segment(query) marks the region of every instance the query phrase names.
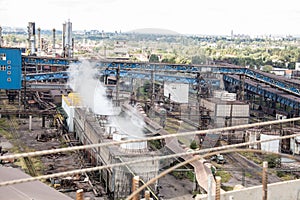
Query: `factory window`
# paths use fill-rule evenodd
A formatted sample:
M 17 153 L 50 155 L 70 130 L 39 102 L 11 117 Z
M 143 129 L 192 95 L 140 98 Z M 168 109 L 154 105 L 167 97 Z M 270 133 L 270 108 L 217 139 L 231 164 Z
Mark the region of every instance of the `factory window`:
M 7 82 L 11 82 L 11 78 L 7 78 Z
M 0 65 L 0 71 L 5 71 L 6 70 L 6 66 L 4 65 Z
M 0 60 L 6 60 L 6 54 L 2 53 L 0 53 Z
M 7 75 L 10 75 L 11 73 L 11 71 L 7 71 Z
M 9 66 L 8 64 L 7 69 L 10 70 L 11 68 L 10 64 Z
M 9 64 L 11 64 L 11 61 L 9 60 L 6 62 Z

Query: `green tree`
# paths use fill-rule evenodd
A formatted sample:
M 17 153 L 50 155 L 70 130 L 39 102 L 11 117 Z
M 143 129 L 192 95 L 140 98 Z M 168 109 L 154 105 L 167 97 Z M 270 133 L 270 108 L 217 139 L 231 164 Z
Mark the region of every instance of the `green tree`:
M 277 155 L 271 154 L 267 154 L 265 158 L 265 159 L 268 163 L 268 167 L 271 168 L 280 167 L 281 163 L 281 158 Z
M 151 54 L 149 58 L 149 62 L 154 62 L 155 63 L 159 62 L 159 57 L 155 54 Z

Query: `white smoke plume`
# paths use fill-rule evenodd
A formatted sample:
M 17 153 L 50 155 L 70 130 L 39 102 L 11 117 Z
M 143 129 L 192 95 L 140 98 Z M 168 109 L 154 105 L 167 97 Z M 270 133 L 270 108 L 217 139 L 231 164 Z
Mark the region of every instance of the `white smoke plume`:
M 92 110 L 95 114 L 104 115 L 113 115 L 113 106 L 111 101 L 106 98 L 106 92 L 104 87 L 96 77 L 97 74 L 99 73 L 96 67 L 91 63 L 87 61 L 83 61 L 79 64 L 75 64 L 70 66 L 68 70 L 69 74 L 69 79 L 68 83 L 74 92 L 78 92 L 82 99 L 84 105 Z
M 79 64 L 75 64 L 70 66 L 68 70 L 69 74 L 69 78 L 68 83 L 71 88 L 75 92 L 79 93 L 82 99 L 84 105 L 92 110 L 94 114 L 99 115 L 109 115 L 113 126 L 117 127 L 118 130 L 130 136 L 139 137 L 144 137 L 145 124 L 143 120 L 132 115 L 121 114 L 123 115 L 116 116 L 116 112 L 118 109 L 114 108 L 112 103 L 106 96 L 106 90 L 105 88 L 96 76 L 99 72 L 95 66 L 91 63 L 87 61 L 83 61 Z

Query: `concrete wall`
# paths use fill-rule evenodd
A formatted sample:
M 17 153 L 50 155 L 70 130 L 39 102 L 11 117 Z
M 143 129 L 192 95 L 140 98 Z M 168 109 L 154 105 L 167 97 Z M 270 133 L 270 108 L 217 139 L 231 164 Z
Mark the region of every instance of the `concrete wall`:
M 267 199 L 272 200 L 300 200 L 300 179 L 296 180 L 288 181 L 278 183 L 268 184 L 268 194 Z M 221 194 L 221 200 L 241 200 L 245 199 L 250 200 L 255 200 L 262 199 L 262 186 L 256 186 L 254 187 L 246 188 L 239 190 L 231 191 Z M 198 200 L 208 200 L 207 195 L 197 195 L 195 199 Z
M 248 104 L 244 104 L 238 101 L 221 101 L 220 99 L 214 98 L 216 99 L 201 99 L 200 104 L 202 106 L 210 110 L 210 115 L 214 122 L 214 126 L 217 128 L 222 127 L 224 127 L 226 123 L 225 122 L 228 117 L 232 116 L 231 120 L 227 119 L 227 126 L 230 126 L 229 121 L 231 121 L 231 125 L 233 126 L 237 125 L 248 124 L 249 122 L 250 109 Z
M 189 84 L 175 83 L 164 83 L 164 95 L 165 97 L 169 97 L 169 93 L 171 96 L 171 100 L 178 103 L 188 103 L 188 102 Z
M 74 130 L 73 117 L 74 119 L 74 106 L 69 106 L 68 103 L 67 103 L 65 98 L 62 98 L 62 107 L 68 116 L 67 121 L 66 119 L 69 130 L 69 132 L 73 132 Z

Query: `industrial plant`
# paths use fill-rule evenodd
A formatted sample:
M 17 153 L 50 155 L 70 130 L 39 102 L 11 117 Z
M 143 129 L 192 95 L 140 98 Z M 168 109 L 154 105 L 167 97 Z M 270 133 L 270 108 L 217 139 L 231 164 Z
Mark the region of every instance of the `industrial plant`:
M 0 27 L 0 192 L 7 195 L 7 199 L 123 199 L 127 198 L 134 199 L 243 199 L 243 195 L 248 194 L 247 199 L 257 199 L 268 195 L 268 199 L 296 199 L 298 194 L 297 186 L 299 178 L 300 131 L 299 127 L 300 101 L 299 80 L 262 71 L 257 69 L 220 62 L 212 62 L 200 64 L 185 64 L 165 63 L 157 56 L 156 62 L 132 60 L 126 50 L 126 41 L 116 41 L 114 50 L 117 56 L 110 57 L 105 50 L 104 56 L 76 57 L 76 39 L 73 34 L 71 21 L 63 23 L 62 32 L 53 28 L 51 38 L 42 38 L 42 28 L 36 28 L 35 22 L 28 22 L 26 47 L 17 47 L 7 46 Z M 225 174 L 236 181 L 225 182 Z M 281 178 L 288 173 L 289 180 Z M 277 188 L 286 188 L 287 193 L 282 193 L 283 189 Z M 294 70 L 293 75 L 299 74 Z M 100 37 L 105 38 L 103 32 Z

